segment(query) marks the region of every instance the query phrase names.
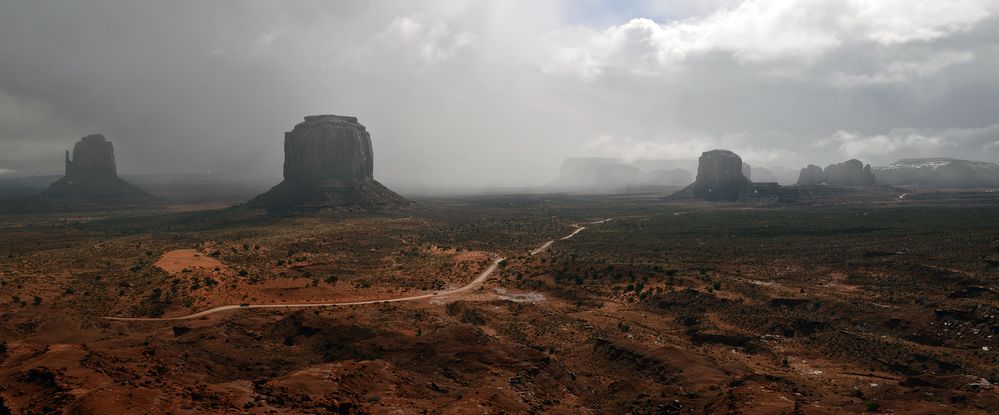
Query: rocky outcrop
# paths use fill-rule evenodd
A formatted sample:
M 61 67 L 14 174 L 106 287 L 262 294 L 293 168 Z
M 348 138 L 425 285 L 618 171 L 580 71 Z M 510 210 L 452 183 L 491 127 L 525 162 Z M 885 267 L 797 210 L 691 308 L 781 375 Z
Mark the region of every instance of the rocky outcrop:
M 16 212 L 23 211 L 60 211 L 117 209 L 149 207 L 163 203 L 163 200 L 152 195 L 118 177 L 113 146 L 103 135 L 95 134 L 84 137 L 74 145 L 71 159 L 69 151 L 66 152 L 65 163 L 66 172 L 63 177 L 53 183 L 40 195 L 5 201 L 4 206 L 0 206 L 0 211 Z
M 876 180 L 870 165 L 864 165 L 860 160 L 852 159 L 845 162 L 827 166 L 824 170 L 818 171 L 818 166 L 810 165 L 800 172 L 798 185 L 812 185 L 825 184 L 833 186 L 870 186 L 876 184 Z
M 370 136 L 365 127 L 359 123 L 355 117 L 346 117 L 331 115 L 305 116 L 305 121 L 296 125 L 292 131 L 285 134 L 284 151 L 285 149 L 284 176 L 285 180 L 305 184 L 318 184 L 332 181 L 355 182 L 373 178 L 373 154 Z
M 70 152 L 66 150 L 65 167 L 65 176 L 71 178 L 90 176 L 117 177 L 117 173 L 114 152 L 112 143 L 106 140 L 102 134 L 93 134 L 83 138 L 74 145 L 72 160 L 70 157 Z
M 825 175 L 823 169 L 819 166 L 811 164 L 801 170 L 797 184 L 800 185 L 819 185 L 825 182 Z
M 699 159 L 697 175 L 692 190 L 695 198 L 706 200 L 736 200 L 750 182 L 743 173 L 743 165 L 741 157 L 729 150 L 714 150 L 702 153 Z
M 160 200 L 118 177 L 113 146 L 101 133 L 84 137 L 74 145 L 71 159 L 68 150 L 65 159 L 66 175 L 54 183 L 41 195 L 51 200 L 62 200 L 76 204 L 103 205 L 110 206 L 154 203 Z
M 778 201 L 782 202 L 793 201 L 797 199 L 797 192 L 773 183 L 752 183 L 744 173 L 744 164 L 739 155 L 727 150 L 714 150 L 702 153 L 698 161 L 697 175 L 695 182 L 684 189 L 665 198 L 669 201 L 696 199 L 711 201 Z
M 900 160 L 888 166 L 875 168 L 874 173 L 878 182 L 893 185 L 916 185 L 950 187 L 999 187 L 999 165 L 993 163 L 946 158 L 922 158 L 918 159 L 906 159 Z
M 747 163 L 743 163 L 742 166 L 742 172 L 744 177 L 749 180 L 752 181 L 753 177 L 752 175 L 753 167 Z
M 291 131 L 285 134 L 284 181 L 265 193 L 256 197 L 246 205 L 252 208 L 261 208 L 273 212 L 304 212 L 331 209 L 349 209 L 353 208 L 370 209 L 396 207 L 409 204 L 405 199 L 383 186 L 373 178 L 373 154 L 370 136 L 365 127 L 354 117 L 331 115 L 308 116 Z
M 838 186 L 867 186 L 875 184 L 875 178 L 871 170 L 870 164 L 865 166 L 860 160 L 852 159 L 845 162 L 827 166 L 824 171 L 827 184 Z

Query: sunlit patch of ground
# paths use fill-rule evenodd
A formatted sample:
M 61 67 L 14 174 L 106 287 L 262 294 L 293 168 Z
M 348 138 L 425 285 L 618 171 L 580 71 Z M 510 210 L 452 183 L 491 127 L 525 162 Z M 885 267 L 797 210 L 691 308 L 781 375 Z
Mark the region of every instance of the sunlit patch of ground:
M 172 275 L 176 275 L 185 271 L 197 268 L 211 270 L 218 269 L 223 270 L 227 267 L 217 260 L 194 249 L 183 249 L 166 252 L 154 265 Z

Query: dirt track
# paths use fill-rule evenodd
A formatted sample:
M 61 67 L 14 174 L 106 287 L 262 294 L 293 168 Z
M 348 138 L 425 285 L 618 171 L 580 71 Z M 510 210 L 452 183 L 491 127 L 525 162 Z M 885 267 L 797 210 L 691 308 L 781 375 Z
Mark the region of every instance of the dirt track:
M 117 321 L 177 321 L 195 319 L 230 310 L 241 309 L 266 308 L 301 308 L 335 306 L 347 306 L 383 303 L 413 301 L 451 295 L 467 291 L 483 283 L 493 273 L 504 258 L 496 257 L 486 270 L 468 284 L 456 289 L 430 294 L 381 299 L 346 302 L 296 303 L 227 305 L 213 308 L 189 315 L 173 317 L 102 317 L 106 320 Z M 571 233 L 559 240 L 569 240 L 587 227 L 579 225 L 573 225 L 577 228 Z M 555 241 L 547 241 L 540 247 L 530 252 L 532 256 L 551 246 Z M 606 219 L 601 221 L 593 222 L 587 224 L 602 224 L 612 219 Z

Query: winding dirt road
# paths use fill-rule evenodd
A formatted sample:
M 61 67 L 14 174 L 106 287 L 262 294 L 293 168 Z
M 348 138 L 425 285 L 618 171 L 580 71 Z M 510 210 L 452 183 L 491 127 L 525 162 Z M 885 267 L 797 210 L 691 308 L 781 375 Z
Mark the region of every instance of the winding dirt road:
M 572 225 L 577 228 L 568 235 L 559 239 L 560 240 L 567 240 L 573 237 L 582 231 L 586 229 L 586 225 L 590 225 L 603 224 L 613 219 L 609 218 L 599 221 L 592 222 L 582 225 L 576 224 Z M 549 240 L 542 245 L 538 248 L 534 250 L 530 251 L 530 255 L 536 255 L 544 251 L 552 245 L 556 240 Z
M 360 305 L 397 302 L 412 301 L 446 296 L 468 291 L 484 283 L 495 271 L 504 258 L 496 257 L 488 268 L 468 284 L 459 288 L 435 293 L 384 299 L 343 302 L 303 303 L 257 304 L 229 305 L 217 307 L 189 315 L 173 317 L 103 317 L 103 319 L 113 321 L 154 322 L 191 320 L 230 310 L 243 309 L 286 308 L 299 308 Z M 546 242 L 540 247 L 530 252 L 531 255 L 536 255 L 550 246 L 556 241 L 552 240 Z M 580 225 L 573 225 L 577 227 L 572 233 L 559 240 L 569 240 L 587 227 Z M 611 218 L 600 221 L 589 223 L 586 225 L 606 223 Z

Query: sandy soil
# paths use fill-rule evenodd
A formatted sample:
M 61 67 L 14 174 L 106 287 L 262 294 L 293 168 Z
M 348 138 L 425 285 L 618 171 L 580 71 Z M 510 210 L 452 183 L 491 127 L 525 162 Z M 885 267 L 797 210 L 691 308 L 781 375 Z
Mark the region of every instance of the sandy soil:
M 221 270 L 228 271 L 227 267 L 219 261 L 202 253 L 195 249 L 182 249 L 170 251 L 165 253 L 156 261 L 154 265 L 159 268 L 172 275 L 176 275 L 187 271 L 189 272 L 194 269 L 213 270 L 217 269 Z

